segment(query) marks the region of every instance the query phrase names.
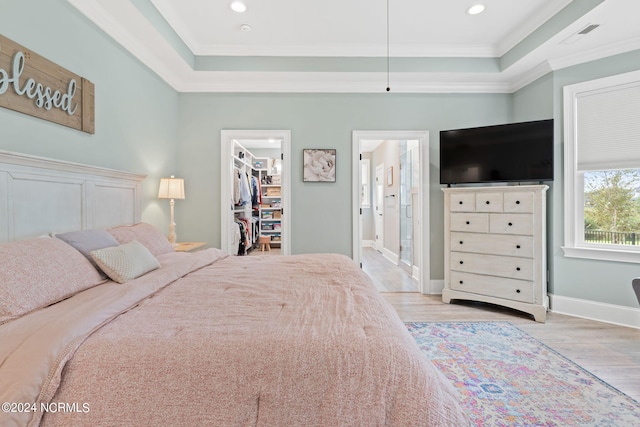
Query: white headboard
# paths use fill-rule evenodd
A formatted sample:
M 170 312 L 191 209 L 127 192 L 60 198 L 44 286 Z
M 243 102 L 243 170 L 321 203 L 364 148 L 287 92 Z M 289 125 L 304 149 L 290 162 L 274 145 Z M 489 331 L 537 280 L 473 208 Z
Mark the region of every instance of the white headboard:
M 146 175 L 136 174 L 98 167 L 9 152 L 0 150 L 0 242 L 19 240 L 54 232 L 62 232 L 96 228 L 106 228 L 140 222 L 141 216 L 140 200 L 141 196 L 141 184 Z

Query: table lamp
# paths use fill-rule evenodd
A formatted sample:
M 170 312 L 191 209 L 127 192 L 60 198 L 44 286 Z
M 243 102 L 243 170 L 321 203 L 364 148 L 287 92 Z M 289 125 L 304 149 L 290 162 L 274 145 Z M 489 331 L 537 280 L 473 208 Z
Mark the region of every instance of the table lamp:
M 161 178 L 159 187 L 158 198 L 165 199 L 170 199 L 170 219 L 168 239 L 171 244 L 176 243 L 177 237 L 175 230 L 176 224 L 174 221 L 174 207 L 175 203 L 174 199 L 185 199 L 184 184 L 184 180 L 180 178 L 175 178 L 173 175 L 169 178 Z

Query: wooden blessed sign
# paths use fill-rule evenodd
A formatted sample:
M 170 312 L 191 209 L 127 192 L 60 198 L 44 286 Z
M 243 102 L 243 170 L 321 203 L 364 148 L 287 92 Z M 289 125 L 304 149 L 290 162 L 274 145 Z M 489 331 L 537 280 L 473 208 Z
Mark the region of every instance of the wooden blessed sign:
M 95 105 L 94 84 L 87 80 L 59 66 L 43 57 L 0 35 L 0 106 L 89 133 L 95 134 Z

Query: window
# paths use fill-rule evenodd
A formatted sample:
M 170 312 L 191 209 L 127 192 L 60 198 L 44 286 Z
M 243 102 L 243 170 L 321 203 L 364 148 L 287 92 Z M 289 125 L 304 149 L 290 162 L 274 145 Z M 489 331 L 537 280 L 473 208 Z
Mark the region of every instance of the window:
M 634 72 L 564 87 L 565 136 L 564 140 L 565 158 L 564 172 L 565 186 L 565 256 L 640 263 L 640 119 L 640 72 Z

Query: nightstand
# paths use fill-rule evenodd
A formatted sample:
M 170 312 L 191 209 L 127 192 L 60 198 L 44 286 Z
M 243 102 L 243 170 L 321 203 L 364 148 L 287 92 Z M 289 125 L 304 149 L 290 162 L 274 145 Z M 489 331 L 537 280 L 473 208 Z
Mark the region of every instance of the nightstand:
M 173 244 L 174 250 L 178 252 L 190 252 L 198 250 L 204 247 L 208 243 L 204 242 L 181 242 Z

